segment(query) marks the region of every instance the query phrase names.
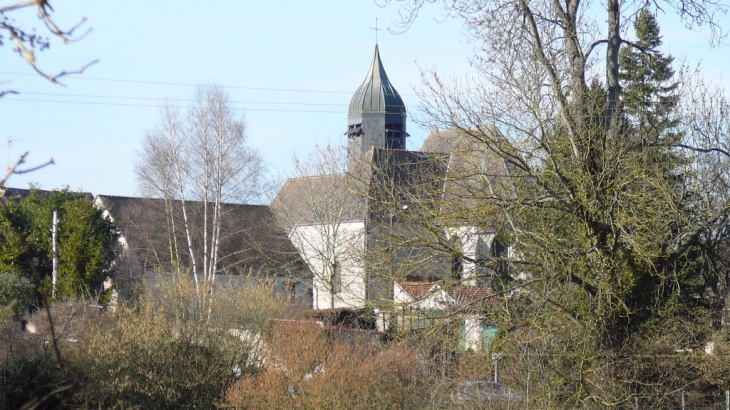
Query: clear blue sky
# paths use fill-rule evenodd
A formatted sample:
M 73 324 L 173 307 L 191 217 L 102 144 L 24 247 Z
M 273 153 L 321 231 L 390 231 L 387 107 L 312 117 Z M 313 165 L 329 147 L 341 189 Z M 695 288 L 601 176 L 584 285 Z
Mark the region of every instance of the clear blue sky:
M 396 4 L 382 9 L 371 0 L 246 1 L 138 0 L 113 1 L 69 0 L 54 3 L 59 21 L 70 26 L 86 16 L 84 27 L 93 29 L 83 40 L 69 45 L 54 44 L 51 49 L 38 55 L 40 66 L 50 72 L 77 68 L 92 60 L 99 59 L 84 75 L 64 78 L 65 87 L 51 84 L 38 77 L 6 46 L 0 49 L 0 81 L 13 80 L 1 87 L 21 91 L 20 95 L 0 98 L 0 161 L 3 167 L 23 152 L 30 151 L 30 164 L 53 158 L 57 164 L 26 176 L 14 176 L 8 185 L 25 188 L 31 181 L 48 190 L 65 186 L 98 194 L 137 195 L 134 167 L 143 133 L 158 122 L 159 106 L 165 100 L 190 100 L 195 85 L 214 84 L 225 87 L 246 119 L 249 142 L 259 148 L 272 174 L 289 171 L 293 154 L 305 155 L 317 144 L 344 142 L 347 104 L 367 72 L 373 54 L 375 17 L 384 31 L 378 32 L 381 55 L 390 79 L 403 96 L 412 117 L 418 113 L 418 100 L 413 89 L 419 87 L 421 70 L 435 68 L 448 77 L 470 75 L 468 58 L 474 46 L 466 43 L 464 32 L 457 20 L 444 20 L 438 7 L 428 8 L 409 31 L 396 35 L 386 31 L 399 12 Z M 729 48 L 710 49 L 706 34 L 687 31 L 673 18 L 659 16 L 666 50 L 693 63 L 702 60 L 704 75 L 718 83 L 730 60 Z M 428 131 L 409 120 L 409 149 L 419 148 Z M 37 25 L 31 12 L 13 14 L 26 27 Z M 730 20 L 724 17 L 724 27 L 730 27 Z

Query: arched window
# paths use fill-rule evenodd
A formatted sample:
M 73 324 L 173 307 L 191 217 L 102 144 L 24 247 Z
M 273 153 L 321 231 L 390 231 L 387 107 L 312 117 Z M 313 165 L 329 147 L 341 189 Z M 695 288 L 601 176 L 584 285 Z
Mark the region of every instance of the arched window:
M 453 235 L 450 240 L 451 248 L 451 271 L 452 279 L 457 280 L 462 279 L 463 266 L 464 258 L 462 246 L 462 241 L 459 236 Z
M 490 272 L 487 268 L 491 254 L 490 253 L 491 249 L 486 239 L 481 235 L 477 238 L 476 243 L 474 256 L 475 268 L 475 272 L 478 284 L 484 285 L 487 284 L 490 276 Z
M 494 269 L 497 274 L 502 276 L 508 274 L 508 266 L 506 260 L 508 253 L 508 248 L 503 242 L 503 240 L 500 240 L 500 235 L 496 235 L 492 242 L 491 251 L 491 255 L 495 262 L 495 267 Z

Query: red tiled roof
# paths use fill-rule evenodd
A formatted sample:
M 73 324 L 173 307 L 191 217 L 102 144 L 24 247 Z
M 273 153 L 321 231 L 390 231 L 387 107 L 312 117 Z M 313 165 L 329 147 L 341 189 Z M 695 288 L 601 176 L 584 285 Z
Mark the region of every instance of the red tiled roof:
M 419 299 L 420 298 L 432 290 L 435 285 L 432 283 L 422 283 L 410 282 L 406 282 L 401 284 L 401 286 L 409 295 L 415 299 Z

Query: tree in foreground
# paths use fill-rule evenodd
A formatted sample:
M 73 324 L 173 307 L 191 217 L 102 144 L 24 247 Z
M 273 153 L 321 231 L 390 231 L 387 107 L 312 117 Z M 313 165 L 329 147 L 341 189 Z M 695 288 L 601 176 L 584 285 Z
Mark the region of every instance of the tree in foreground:
M 52 74 L 38 65 L 38 59 L 36 52 L 50 48 L 52 38 L 67 44 L 82 39 L 86 34 L 77 35 L 77 31 L 84 22 L 85 18 L 81 19 L 77 25 L 68 28 L 58 25 L 53 8 L 50 1 L 16 1 L 0 5 L 0 47 L 11 44 L 14 46 L 13 51 L 17 53 L 37 74 L 51 82 L 59 84 L 62 77 L 73 74 L 80 74 L 88 67 L 96 62 L 95 60 L 74 71 L 63 71 Z M 33 25 L 26 22 L 18 21 L 14 16 L 22 13 L 23 9 L 31 9 L 35 9 L 38 20 L 42 22 L 47 30 L 49 37 L 39 33 Z M 18 94 L 13 90 L 0 90 L 0 98 L 7 94 Z
M 451 227 L 473 215 L 471 226 L 481 226 L 481 216 L 500 213 L 518 251 L 510 261 L 512 274 L 502 279 L 503 287 L 512 297 L 506 307 L 495 312 L 505 365 L 520 369 L 514 383 L 525 385 L 531 372 L 541 372 L 530 386 L 531 399 L 549 406 L 625 406 L 631 401 L 669 400 L 670 392 L 682 385 L 711 390 L 726 389 L 689 371 L 669 372 L 667 367 L 679 362 L 673 352 L 683 346 L 698 346 L 719 336 L 719 318 L 727 293 L 727 261 L 723 250 L 727 245 L 730 208 L 727 185 L 728 140 L 727 101 L 695 80 L 683 78 L 676 116 L 666 104 L 661 112 L 653 102 L 648 108 L 641 99 L 663 100 L 673 89 L 667 58 L 657 60 L 646 73 L 625 69 L 636 79 L 627 81 L 627 92 L 622 92 L 620 81 L 621 15 L 632 15 L 634 6 L 611 0 L 592 17 L 590 4 L 581 1 L 551 2 L 461 0 L 444 2 L 450 14 L 461 19 L 480 48 L 473 61 L 479 75 L 475 81 L 448 83 L 436 74 L 427 78 L 425 108 L 435 127 L 455 130 L 472 138 L 509 165 L 514 190 L 493 191 L 486 185 L 470 192 L 481 208 L 450 212 L 439 224 Z M 713 2 L 683 1 L 673 4 L 688 22 L 718 28 L 712 14 L 724 8 Z M 629 90 L 644 80 L 658 88 L 635 101 Z M 406 24 L 427 1 L 404 1 Z M 607 20 L 604 34 L 597 30 Z M 645 53 L 658 53 L 643 46 Z

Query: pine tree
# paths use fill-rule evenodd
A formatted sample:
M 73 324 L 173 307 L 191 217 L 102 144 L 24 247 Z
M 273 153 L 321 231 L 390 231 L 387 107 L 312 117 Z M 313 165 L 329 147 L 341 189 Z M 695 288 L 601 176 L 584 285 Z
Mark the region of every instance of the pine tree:
M 658 49 L 663 44 L 656 18 L 644 8 L 638 15 L 634 25 L 637 39 L 632 45 L 623 45 L 619 57 L 620 69 L 619 76 L 623 90 L 622 104 L 625 115 L 644 146 L 668 143 L 676 137 L 670 130 L 678 123 L 672 116 L 679 100 L 676 91 L 678 83 L 673 80 L 674 72 L 672 65 L 674 58 L 670 55 L 664 55 Z

